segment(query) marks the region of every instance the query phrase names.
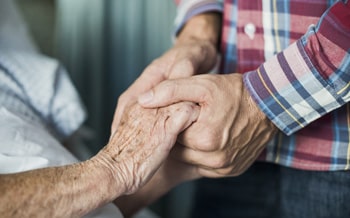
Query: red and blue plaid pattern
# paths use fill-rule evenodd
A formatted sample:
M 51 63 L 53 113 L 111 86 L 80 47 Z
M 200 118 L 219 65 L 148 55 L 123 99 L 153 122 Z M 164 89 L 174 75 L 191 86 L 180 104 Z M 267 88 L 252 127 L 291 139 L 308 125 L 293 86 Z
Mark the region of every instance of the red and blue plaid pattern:
M 235 0 L 216 1 L 215 8 L 212 1 L 198 1 L 184 0 L 179 3 L 179 11 L 176 23 L 179 28 L 192 16 L 191 7 L 200 12 L 218 10 L 221 6 L 223 15 L 223 22 L 221 47 L 222 59 L 220 73 L 244 73 L 245 84 L 261 109 L 282 131 L 267 146 L 261 157 L 263 160 L 295 168 L 310 170 L 347 170 L 350 166 L 350 107 L 348 103 L 350 95 L 350 3 L 346 1 L 318 0 Z M 206 5 L 205 11 L 203 2 L 211 2 Z M 182 6 L 187 3 L 186 9 Z

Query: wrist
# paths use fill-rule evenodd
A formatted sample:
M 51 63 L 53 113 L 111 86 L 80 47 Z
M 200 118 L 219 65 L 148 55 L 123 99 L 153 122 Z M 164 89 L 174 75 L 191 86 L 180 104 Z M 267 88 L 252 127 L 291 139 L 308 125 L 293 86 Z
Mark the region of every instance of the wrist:
M 121 173 L 118 167 L 120 163 L 116 163 L 116 162 L 103 148 L 98 154 L 87 161 L 90 169 L 92 168 L 94 172 L 97 171 L 99 176 L 98 180 L 104 182 L 108 188 L 106 190 L 110 196 L 109 195 L 110 200 L 112 200 L 128 192 L 126 182 L 122 179 L 120 175 Z
M 176 44 L 178 43 L 198 41 L 205 42 L 209 44 L 218 51 L 220 39 L 221 27 L 221 15 L 218 13 L 211 12 L 197 15 L 190 19 L 183 28 L 178 35 L 176 40 Z
M 264 122 L 269 128 L 271 132 L 277 132 L 278 130 L 277 126 L 275 125 L 274 124 L 260 108 L 249 91 L 249 90 L 245 85 L 242 77 L 242 93 L 243 103 L 244 101 L 247 109 L 251 114 L 255 114 L 256 122 Z

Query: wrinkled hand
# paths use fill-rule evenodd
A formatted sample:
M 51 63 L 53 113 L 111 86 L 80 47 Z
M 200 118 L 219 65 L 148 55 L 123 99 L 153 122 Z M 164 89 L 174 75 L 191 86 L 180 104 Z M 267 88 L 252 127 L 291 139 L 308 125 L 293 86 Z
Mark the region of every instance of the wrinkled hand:
M 112 136 L 108 144 L 99 154 L 100 160 L 113 171 L 113 174 L 118 182 L 125 184 L 126 193 L 132 193 L 142 186 L 148 181 L 161 165 L 168 155 L 173 145 L 175 144 L 177 135 L 197 119 L 199 112 L 199 108 L 194 103 L 181 103 L 158 109 L 145 109 L 136 104 L 132 104 L 131 106 L 127 106 L 116 131 Z
M 162 56 L 155 60 L 148 66 L 137 80 L 119 97 L 116 111 L 115 112 L 111 130 L 112 130 L 112 134 L 116 129 L 126 105 L 130 102 L 136 101 L 137 97 L 141 94 L 149 90 L 161 82 L 167 79 L 188 77 L 195 74 L 208 72 L 214 65 L 216 61 L 217 53 L 215 46 L 211 42 L 203 40 L 188 40 L 185 42 L 179 42 L 171 49 Z
M 204 176 L 211 177 L 236 176 L 244 172 L 257 158 L 267 143 L 275 133 L 277 129 L 258 108 L 243 85 L 242 75 L 238 74 L 231 74 L 227 75 L 200 75 L 185 79 L 168 80 L 161 83 L 150 91 L 139 97 L 139 103 L 145 107 L 156 107 L 168 105 L 178 102 L 185 101 L 190 101 L 198 103 L 201 107 L 200 114 L 197 121 L 182 134 L 177 140 L 184 146 L 174 147 L 172 155 L 184 161 L 198 166 L 199 173 Z
M 140 189 L 132 195 L 125 195 L 118 198 L 114 201 L 125 217 L 133 217 L 134 214 L 141 209 L 151 204 L 173 188 L 183 182 L 199 178 L 201 177 L 198 173 L 196 166 L 184 163 L 169 156 L 151 179 Z

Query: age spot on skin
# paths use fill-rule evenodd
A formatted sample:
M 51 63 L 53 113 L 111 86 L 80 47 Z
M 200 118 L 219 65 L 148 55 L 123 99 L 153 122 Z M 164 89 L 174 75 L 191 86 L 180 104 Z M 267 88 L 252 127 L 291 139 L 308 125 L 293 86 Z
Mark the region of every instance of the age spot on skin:
M 124 126 L 125 125 L 125 121 L 123 120 L 120 122 L 120 126 Z

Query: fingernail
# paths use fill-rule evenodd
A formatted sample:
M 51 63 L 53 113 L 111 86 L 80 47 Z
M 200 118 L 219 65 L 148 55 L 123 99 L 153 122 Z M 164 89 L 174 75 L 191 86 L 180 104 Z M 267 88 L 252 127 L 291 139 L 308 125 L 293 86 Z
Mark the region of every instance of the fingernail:
M 153 91 L 149 91 L 143 94 L 138 97 L 138 102 L 141 104 L 146 104 L 151 102 L 153 98 L 154 94 L 153 95 Z

